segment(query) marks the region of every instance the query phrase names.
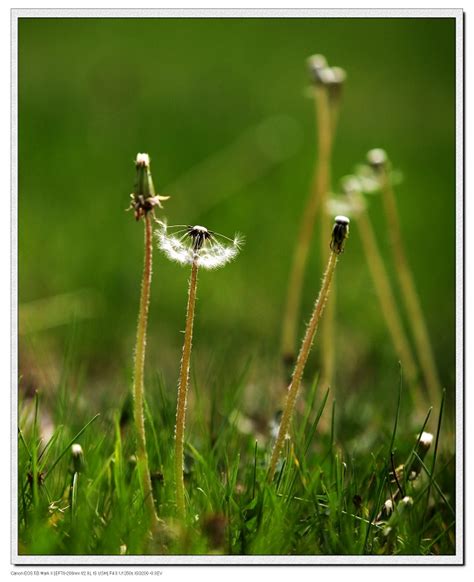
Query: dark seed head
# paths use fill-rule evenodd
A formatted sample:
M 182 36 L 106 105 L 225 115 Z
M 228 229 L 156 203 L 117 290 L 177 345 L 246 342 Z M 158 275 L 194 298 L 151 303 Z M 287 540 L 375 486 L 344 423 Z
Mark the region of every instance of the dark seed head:
M 350 220 L 345 216 L 336 216 L 335 219 L 330 246 L 331 249 L 334 253 L 339 254 L 343 252 L 345 240 L 348 238 L 349 230 L 349 226 Z
M 193 242 L 193 250 L 197 252 L 201 249 L 205 241 L 213 237 L 213 233 L 203 226 L 196 225 L 194 226 L 188 226 L 188 235 L 192 238 Z

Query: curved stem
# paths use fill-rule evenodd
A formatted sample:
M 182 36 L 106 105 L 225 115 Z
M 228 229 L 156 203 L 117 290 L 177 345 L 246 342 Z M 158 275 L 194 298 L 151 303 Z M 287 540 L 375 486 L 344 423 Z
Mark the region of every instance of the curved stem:
M 187 398 L 189 379 L 190 359 L 192 347 L 193 323 L 194 319 L 196 296 L 197 284 L 198 264 L 194 260 L 192 267 L 189 283 L 185 333 L 182 356 L 179 382 L 177 406 L 175 436 L 175 476 L 177 508 L 178 514 L 180 518 L 184 518 L 185 514 L 185 494 L 183 470 L 184 468 L 184 441 L 185 421 Z
M 135 354 L 133 394 L 134 398 L 134 414 L 137 436 L 137 462 L 143 491 L 144 499 L 149 511 L 153 528 L 159 523 L 154 502 L 147 455 L 144 416 L 144 370 L 148 316 L 152 273 L 152 226 L 150 214 L 146 213 L 144 217 L 145 238 L 144 243 L 144 265 L 142 281 Z
M 297 360 L 290 385 L 288 389 L 286 401 L 276 441 L 273 450 L 267 477 L 268 481 L 272 481 L 276 470 L 276 466 L 282 452 L 285 440 L 289 432 L 291 420 L 296 401 L 299 391 L 305 367 L 324 307 L 328 298 L 331 284 L 338 256 L 335 252 L 331 252 L 323 280 L 320 292 L 314 306 L 313 312 L 304 337 Z

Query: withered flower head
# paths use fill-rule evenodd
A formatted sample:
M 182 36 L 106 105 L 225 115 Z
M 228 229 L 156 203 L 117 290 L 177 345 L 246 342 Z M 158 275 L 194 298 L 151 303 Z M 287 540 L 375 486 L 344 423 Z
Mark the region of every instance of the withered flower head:
M 134 210 L 135 219 L 138 221 L 149 212 L 153 212 L 156 206 L 162 209 L 161 201 L 169 199 L 169 197 L 155 194 L 155 191 L 150 166 L 150 159 L 148 154 L 144 153 L 138 153 L 135 161 L 136 171 L 137 171 L 134 192 L 130 195 L 132 200 L 130 208 Z

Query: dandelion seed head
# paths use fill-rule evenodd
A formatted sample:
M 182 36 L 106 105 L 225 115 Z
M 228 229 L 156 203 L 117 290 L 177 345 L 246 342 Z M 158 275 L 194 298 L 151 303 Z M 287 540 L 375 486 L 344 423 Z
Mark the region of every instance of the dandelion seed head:
M 195 263 L 200 267 L 211 270 L 222 267 L 236 257 L 242 244 L 242 237 L 236 234 L 233 239 L 209 230 L 205 227 L 198 225 L 185 227 L 184 234 L 173 234 L 168 231 L 174 227 L 168 227 L 165 222 L 160 222 L 160 227 L 156 232 L 159 249 L 171 260 L 183 265 L 189 265 Z
M 334 220 L 334 225 L 331 238 L 330 247 L 334 253 L 339 254 L 343 252 L 345 240 L 348 238 L 349 232 L 349 225 L 350 221 L 348 217 L 341 215 L 337 215 Z

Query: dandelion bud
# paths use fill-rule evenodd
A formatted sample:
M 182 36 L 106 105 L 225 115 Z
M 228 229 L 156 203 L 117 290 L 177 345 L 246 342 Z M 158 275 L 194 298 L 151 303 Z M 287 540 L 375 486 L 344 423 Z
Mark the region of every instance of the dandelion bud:
M 429 450 L 433 440 L 433 435 L 427 432 L 423 432 L 419 438 L 416 446 L 415 453 L 415 457 L 412 464 L 409 479 L 411 480 L 415 479 L 421 471 L 422 465 L 423 460 Z
M 391 515 L 393 511 L 393 503 L 391 499 L 387 499 L 384 504 L 384 511 L 387 516 Z
M 131 195 L 132 202 L 131 207 L 135 213 L 135 217 L 137 221 L 144 216 L 156 206 L 162 209 L 161 200 L 166 200 L 170 197 L 159 196 L 155 192 L 150 166 L 150 159 L 148 154 L 144 153 L 138 153 L 135 160 L 136 172 L 136 181 L 134 191 Z
M 406 496 L 398 503 L 397 510 L 401 513 L 406 511 L 412 507 L 414 503 L 413 498 L 410 496 Z
M 376 148 L 371 150 L 367 153 L 367 161 L 374 171 L 379 171 L 385 167 L 387 163 L 388 159 L 386 152 L 380 148 Z
M 347 77 L 345 70 L 339 67 L 332 67 L 329 74 L 327 74 L 327 83 L 329 91 L 329 96 L 332 101 L 337 101 L 340 99 L 343 87 Z
M 83 472 L 85 463 L 84 460 L 84 455 L 83 450 L 80 444 L 74 443 L 71 447 L 71 452 L 73 472 L 78 473 Z
M 335 85 L 337 81 L 336 80 L 336 74 L 334 73 L 334 69 L 329 67 L 325 67 L 327 68 L 320 69 L 318 72 L 318 77 L 319 83 L 324 84 L 322 85 L 328 86 Z
M 402 526 L 407 515 L 413 506 L 414 502 L 412 497 L 408 496 L 404 496 L 398 503 L 396 507 L 396 511 L 393 511 L 391 515 L 387 525 L 383 530 L 383 534 L 386 538 L 395 536 L 398 529 Z
M 333 78 L 333 82 L 340 85 L 344 83 L 347 77 L 347 73 L 346 72 L 343 68 L 339 67 L 332 67 Z
M 147 153 L 139 153 L 137 155 L 135 163 L 137 172 L 135 189 L 134 193 L 136 197 L 141 197 L 145 200 L 154 196 L 155 196 L 154 187 L 150 167 L 150 159 Z
M 316 54 L 309 57 L 307 61 L 312 80 L 315 85 L 319 85 L 322 84 L 322 79 L 321 81 L 320 73 L 322 70 L 327 68 L 327 61 L 324 55 Z
M 331 241 L 330 246 L 331 250 L 337 254 L 343 253 L 345 240 L 348 238 L 349 230 L 349 226 L 350 220 L 345 216 L 340 215 L 335 217 L 335 223 L 333 228 Z
M 423 458 L 431 446 L 433 439 L 433 434 L 427 432 L 423 432 L 420 437 L 418 444 L 417 451 L 420 457 L 421 457 L 423 453 Z

